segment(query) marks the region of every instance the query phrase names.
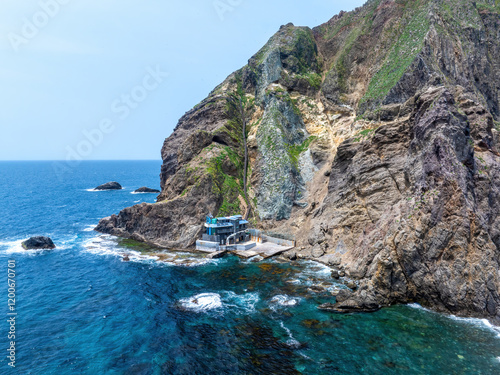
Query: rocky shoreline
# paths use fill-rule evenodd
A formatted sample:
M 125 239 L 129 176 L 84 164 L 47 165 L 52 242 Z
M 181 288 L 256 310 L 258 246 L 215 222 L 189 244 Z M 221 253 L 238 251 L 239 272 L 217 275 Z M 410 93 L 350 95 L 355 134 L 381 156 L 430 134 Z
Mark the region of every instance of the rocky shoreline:
M 498 89 L 500 73 L 499 9 L 488 1 L 465 2 L 428 0 L 412 1 L 373 0 L 352 12 L 339 14 L 315 29 L 285 24 L 243 68 L 232 74 L 205 99 L 181 118 L 172 135 L 165 140 L 162 150 L 161 191 L 157 203 L 136 205 L 101 221 L 95 230 L 168 248 L 189 249 L 200 236 L 206 213 L 224 215 L 247 211 L 254 227 L 295 237 L 298 247 L 288 254 L 289 259 L 309 259 L 324 262 L 356 283 L 357 289 L 337 297 L 336 304 L 323 307 L 335 311 L 370 311 L 376 307 L 416 302 L 436 310 L 462 316 L 486 318 L 500 324 L 500 138 L 500 106 Z M 248 148 L 248 187 L 245 192 L 244 154 Z

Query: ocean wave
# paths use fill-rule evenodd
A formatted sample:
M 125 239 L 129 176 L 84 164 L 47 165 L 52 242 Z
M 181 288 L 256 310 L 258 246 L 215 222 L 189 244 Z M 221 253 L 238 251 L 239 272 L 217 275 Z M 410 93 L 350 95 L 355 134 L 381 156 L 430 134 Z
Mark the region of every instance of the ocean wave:
M 19 239 L 21 240 L 5 241 L 0 241 L 0 249 L 8 253 L 22 252 L 26 252 L 22 246 L 22 242 L 26 240 L 24 239 Z
M 331 277 L 332 268 L 324 264 L 317 262 L 309 260 L 303 262 L 305 263 L 306 267 L 301 273 L 308 276 L 312 276 L 316 278 L 326 278 L 330 279 Z
M 252 313 L 256 311 L 256 304 L 259 302 L 260 298 L 258 293 L 248 293 L 240 295 L 233 292 L 224 292 L 223 295 L 224 295 L 223 299 L 227 306 L 236 308 L 239 312 Z
M 195 267 L 210 264 L 220 263 L 222 259 L 210 259 L 190 253 L 182 252 L 170 252 L 146 253 L 122 247 L 119 244 L 116 237 L 108 235 L 100 235 L 84 242 L 84 247 L 87 252 L 95 255 L 119 257 L 128 262 L 150 263 L 154 263 L 158 265 L 168 266 L 191 267 Z
M 86 232 L 90 232 L 94 231 L 94 228 L 98 225 L 96 224 L 92 224 L 94 225 L 90 225 L 84 228 L 83 231 Z
M 27 250 L 22 247 L 22 243 L 29 238 L 26 238 L 8 241 L 0 241 L 0 252 L 5 252 L 3 253 L 10 254 L 19 253 L 27 255 L 34 255 L 48 251 L 66 250 L 71 248 L 78 236 L 74 235 L 69 238 L 65 239 L 53 239 L 56 246 L 56 249 L 31 249 Z
M 287 346 L 294 349 L 298 349 L 302 346 L 299 341 L 294 338 L 289 328 L 286 327 L 282 321 L 281 320 L 280 325 L 286 332 L 289 338 L 286 342 Z
M 290 307 L 298 305 L 300 302 L 300 298 L 295 297 L 291 297 L 287 295 L 277 295 L 273 297 L 272 297 L 269 302 L 271 304 L 272 308 L 277 306 L 284 307 Z
M 100 235 L 84 242 L 84 247 L 87 252 L 95 255 L 121 257 L 123 261 L 140 262 L 148 262 L 156 261 L 160 258 L 158 256 L 141 254 L 141 252 L 119 247 L 114 237 L 107 235 Z
M 302 263 L 305 267 L 296 274 L 293 277 L 286 281 L 287 283 L 303 287 L 307 287 L 310 293 L 319 293 L 328 292 L 333 293 L 341 289 L 347 288 L 341 283 L 333 279 L 331 275 L 332 268 L 326 265 L 313 261 L 309 260 Z
M 203 293 L 195 296 L 179 300 L 179 305 L 184 309 L 196 312 L 202 312 L 210 310 L 222 308 L 221 296 L 216 293 Z
M 412 303 L 407 305 L 408 306 L 415 309 L 423 310 L 427 312 L 438 314 L 440 315 L 456 321 L 462 322 L 473 325 L 478 327 L 485 328 L 496 334 L 498 339 L 500 336 L 500 327 L 496 326 L 492 324 L 486 319 L 475 318 L 465 317 L 460 317 L 450 314 L 441 314 L 426 308 L 416 303 Z
M 208 312 L 215 309 L 218 313 L 223 314 L 230 311 L 230 312 L 238 314 L 249 314 L 256 311 L 255 307 L 259 300 L 259 296 L 258 293 L 248 293 L 240 295 L 230 291 L 225 291 L 218 293 L 202 293 L 191 297 L 180 299 L 178 303 L 179 308 L 186 310 L 197 312 Z
M 215 264 L 220 262 L 220 259 L 211 259 L 203 257 L 196 256 L 191 253 L 183 253 L 174 252 L 170 253 L 162 253 L 157 263 L 163 263 L 169 265 L 185 267 L 196 267 L 205 265 L 210 264 Z M 163 259 L 166 255 L 167 259 Z

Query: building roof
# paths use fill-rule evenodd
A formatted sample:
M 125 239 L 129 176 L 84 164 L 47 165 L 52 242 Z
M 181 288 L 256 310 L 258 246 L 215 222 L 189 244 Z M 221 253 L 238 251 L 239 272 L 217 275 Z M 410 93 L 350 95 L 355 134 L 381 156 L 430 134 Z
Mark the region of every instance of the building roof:
M 211 224 L 205 223 L 205 227 L 210 228 L 227 227 L 232 227 L 233 225 L 233 224 L 229 222 L 224 222 L 226 223 L 221 223 Z

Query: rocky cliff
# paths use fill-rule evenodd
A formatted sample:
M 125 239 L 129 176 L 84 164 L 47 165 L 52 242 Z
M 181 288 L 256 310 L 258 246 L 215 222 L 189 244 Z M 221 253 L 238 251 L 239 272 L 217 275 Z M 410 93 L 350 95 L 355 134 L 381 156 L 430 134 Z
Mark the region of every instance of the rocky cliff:
M 500 1 L 434 0 L 372 0 L 350 13 L 341 13 L 316 29 L 284 25 L 244 67 L 230 76 L 206 98 L 183 116 L 162 149 L 161 193 L 156 204 L 137 205 L 101 221 L 96 230 L 165 247 L 190 248 L 201 233 L 205 213 L 221 215 L 246 212 L 254 226 L 295 236 L 298 242 L 298 257 L 319 259 L 337 268 L 359 284 L 357 290 L 340 294 L 333 308 L 339 311 L 361 310 L 410 301 L 460 315 L 486 317 L 500 323 L 500 157 L 499 152 L 500 104 Z M 249 161 L 245 170 L 245 152 Z

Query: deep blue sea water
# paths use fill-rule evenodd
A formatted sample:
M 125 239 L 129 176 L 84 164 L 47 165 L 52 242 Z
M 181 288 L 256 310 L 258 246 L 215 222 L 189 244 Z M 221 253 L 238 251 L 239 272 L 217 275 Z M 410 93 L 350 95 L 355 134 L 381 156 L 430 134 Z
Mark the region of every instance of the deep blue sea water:
M 299 262 L 292 265 L 275 260 L 258 262 L 254 259 L 243 261 L 232 257 L 210 262 L 194 254 L 163 251 L 92 232 L 99 219 L 139 202 L 155 202 L 155 194 L 130 194 L 135 189 L 142 186 L 158 188 L 160 162 L 122 161 L 117 162 L 84 162 L 58 179 L 50 162 L 0 162 L 0 316 L 0 374 L 91 374 L 456 374 L 500 374 L 500 331 L 483 320 L 461 319 L 430 312 L 417 306 L 396 306 L 371 314 L 336 315 L 319 311 L 315 307 L 320 303 L 332 300 L 331 292 L 342 287 L 331 280 L 329 268 L 312 262 Z M 16 261 L 16 369 L 8 367 L 7 265 L 9 260 Z M 49 235 L 58 246 L 56 250 L 41 252 L 21 250 L 20 241 L 34 235 Z M 125 187 L 122 191 L 94 192 L 89 189 L 115 179 Z M 130 254 L 130 263 L 123 260 L 123 254 Z

